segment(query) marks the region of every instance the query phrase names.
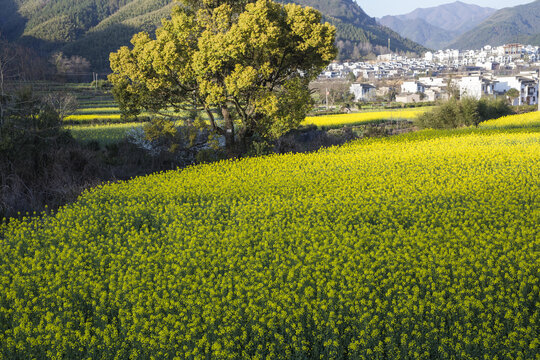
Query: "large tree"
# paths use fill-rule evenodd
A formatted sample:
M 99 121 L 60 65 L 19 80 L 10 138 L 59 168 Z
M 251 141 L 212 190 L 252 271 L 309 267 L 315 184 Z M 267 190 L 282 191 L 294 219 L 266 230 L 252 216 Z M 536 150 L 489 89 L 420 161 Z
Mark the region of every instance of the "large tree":
M 334 26 L 321 23 L 322 16 L 317 10 L 292 4 L 282 5 L 269 0 L 248 1 L 212 0 L 184 0 L 183 5 L 174 9 L 170 20 L 163 20 L 154 40 L 146 33 L 139 33 L 132 38 L 133 48 L 124 47 L 110 56 L 112 72 L 110 79 L 114 85 L 114 93 L 125 115 L 136 115 L 142 110 L 157 112 L 172 108 L 205 111 L 209 117 L 212 130 L 225 136 L 227 147 L 232 148 L 238 139 L 243 146 L 252 137 L 274 138 L 298 126 L 312 105 L 308 85 L 337 55 Z M 216 118 L 216 109 L 223 119 Z

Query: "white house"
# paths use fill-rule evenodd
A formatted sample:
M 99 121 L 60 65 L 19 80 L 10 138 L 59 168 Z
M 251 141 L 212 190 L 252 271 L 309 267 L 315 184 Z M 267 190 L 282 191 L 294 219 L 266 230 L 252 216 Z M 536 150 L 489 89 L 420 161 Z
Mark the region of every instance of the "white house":
M 477 99 L 494 94 L 494 83 L 492 80 L 479 76 L 470 76 L 461 78 L 459 82 L 460 94 L 461 97 L 471 97 Z
M 376 95 L 376 87 L 370 84 L 354 83 L 350 86 L 350 93 L 354 94 L 355 100 L 356 101 L 364 101 L 364 100 L 368 101 L 374 99 Z
M 505 55 L 510 57 L 513 59 L 521 58 L 524 49 L 524 45 L 518 43 L 515 43 L 511 44 L 507 44 L 503 46 Z
M 323 76 L 327 78 L 337 78 L 339 76 L 339 72 L 335 71 L 330 71 L 328 70 L 323 72 Z
M 439 100 L 448 100 L 449 96 L 447 92 L 441 88 L 437 87 L 433 87 L 428 89 L 424 92 L 426 97 L 422 100 L 425 101 L 431 101 L 431 102 Z
M 519 98 L 514 99 L 513 105 L 525 105 L 523 104 L 533 105 L 538 104 L 538 82 L 535 78 L 531 77 L 517 76 L 512 76 L 510 77 L 497 77 L 497 82 L 494 88 L 495 92 L 501 94 L 505 93 L 512 88 L 517 89 L 520 93 Z
M 401 92 L 404 93 L 410 93 L 408 94 L 417 93 L 424 93 L 425 91 L 425 85 L 420 82 L 416 81 L 405 81 L 401 86 Z
M 419 77 L 419 82 L 425 86 L 423 87 L 432 87 L 434 86 L 439 87 L 443 87 L 447 85 L 447 80 L 441 77 Z

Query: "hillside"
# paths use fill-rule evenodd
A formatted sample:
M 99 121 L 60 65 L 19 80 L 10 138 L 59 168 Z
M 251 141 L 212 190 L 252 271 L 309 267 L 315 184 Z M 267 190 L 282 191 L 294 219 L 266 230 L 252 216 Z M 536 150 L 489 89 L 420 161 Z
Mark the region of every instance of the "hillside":
M 460 1 L 444 4 L 439 6 L 426 8 L 419 8 L 406 15 L 399 17 L 403 20 L 418 19 L 422 19 L 431 24 L 446 30 L 465 32 L 470 29 L 495 12 L 497 9 L 482 7 L 476 5 L 464 3 Z
M 141 31 L 154 32 L 157 26 L 161 25 L 161 19 L 169 16 L 172 8 L 176 5 L 173 0 L 134 0 L 120 9 L 112 15 L 102 20 L 82 37 L 76 41 L 67 44 L 62 48 L 68 55 L 77 54 L 89 59 L 95 68 L 99 69 L 108 70 L 109 66 L 108 58 L 110 53 L 117 50 L 121 45 L 128 45 L 132 36 Z M 94 49 L 99 49 L 98 53 Z
M 439 49 L 444 47 L 451 43 L 460 35 L 473 28 L 495 12 L 497 10 L 457 1 L 456 2 L 428 8 L 419 8 L 407 14 L 395 16 L 386 16 L 379 19 L 379 23 L 396 31 L 401 35 L 430 48 Z
M 540 45 L 540 0 L 531 3 L 514 7 L 501 9 L 495 13 L 476 27 L 460 36 L 451 46 L 460 49 L 475 49 L 487 45 L 498 46 L 507 43 L 520 42 L 535 45 Z
M 9 40 L 16 41 L 38 50 L 43 54 L 48 54 L 54 51 L 62 51 L 68 55 L 80 55 L 90 60 L 94 69 L 108 70 L 108 54 L 123 45 L 128 44 L 132 35 L 143 30 L 151 32 L 160 24 L 160 19 L 168 15 L 175 0 L 84 0 L 80 1 L 62 0 L 41 1 L 33 0 L 0 0 L 0 33 Z M 294 2 L 318 8 L 325 16 L 325 20 L 334 24 L 338 29 L 338 44 L 341 58 L 358 57 L 382 50 L 387 46 L 388 38 L 391 38 L 392 50 L 403 52 L 421 52 L 425 50 L 422 46 L 404 38 L 388 28 L 377 24 L 374 19 L 370 17 L 352 0 L 299 0 Z M 293 2 L 292 0 L 284 0 L 281 2 Z

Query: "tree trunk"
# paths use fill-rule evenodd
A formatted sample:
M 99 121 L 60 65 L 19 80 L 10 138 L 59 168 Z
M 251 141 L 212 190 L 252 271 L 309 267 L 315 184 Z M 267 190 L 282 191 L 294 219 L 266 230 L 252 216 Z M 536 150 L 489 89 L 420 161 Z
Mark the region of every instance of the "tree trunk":
M 247 152 L 249 144 L 249 140 L 253 135 L 253 131 L 248 130 L 246 125 L 239 131 L 238 136 L 238 142 L 237 147 L 239 147 L 239 150 L 243 153 Z
M 220 107 L 224 120 L 225 130 L 225 134 L 226 148 L 229 150 L 233 150 L 233 149 L 235 145 L 235 137 L 234 122 L 231 116 L 228 107 L 225 105 L 220 106 Z
M 4 112 L 5 114 L 4 102 L 6 101 L 4 89 L 4 62 L 2 58 L 0 58 L 0 125 L 2 125 L 4 121 Z

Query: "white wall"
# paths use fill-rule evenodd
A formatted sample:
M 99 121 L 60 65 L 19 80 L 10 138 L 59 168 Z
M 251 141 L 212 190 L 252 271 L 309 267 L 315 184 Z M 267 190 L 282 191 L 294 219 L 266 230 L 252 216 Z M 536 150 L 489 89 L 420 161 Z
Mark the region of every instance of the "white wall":
M 425 90 L 423 86 L 417 82 L 415 81 L 407 81 L 409 82 L 404 82 L 401 86 L 401 92 L 404 93 L 409 93 L 424 92 Z
M 482 97 L 483 93 L 482 88 L 482 80 L 478 77 L 464 77 L 459 81 L 460 95 L 462 97 L 470 97 L 474 98 L 478 100 Z
M 350 93 L 354 94 L 355 100 L 356 101 L 369 100 L 373 99 L 376 95 L 376 89 L 374 88 L 367 87 L 363 87 L 362 84 L 352 84 L 350 88 Z

